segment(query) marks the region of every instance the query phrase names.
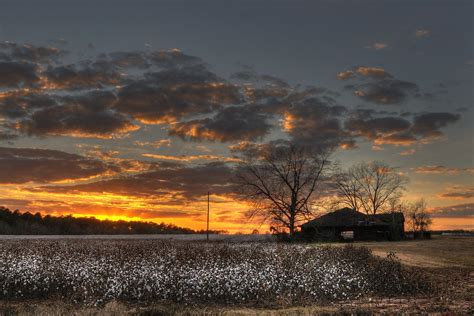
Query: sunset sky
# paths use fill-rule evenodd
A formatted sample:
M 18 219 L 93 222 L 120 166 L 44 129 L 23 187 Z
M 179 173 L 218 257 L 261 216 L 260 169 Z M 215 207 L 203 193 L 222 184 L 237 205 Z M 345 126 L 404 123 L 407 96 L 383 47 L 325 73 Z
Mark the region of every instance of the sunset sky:
M 344 167 L 363 161 L 383 160 L 410 178 L 404 198 L 409 201 L 424 197 L 433 215 L 433 229 L 474 229 L 473 26 L 473 1 L 285 1 L 250 0 L 234 1 L 14 0 L 0 0 L 0 205 L 25 211 L 116 219 L 151 220 L 199 229 L 205 228 L 207 192 L 211 192 L 211 228 L 245 232 L 266 228 L 244 216 L 247 206 L 236 201 L 236 190 L 229 182 L 240 150 L 283 139 L 307 146 L 320 144 L 338 149 L 332 158 Z

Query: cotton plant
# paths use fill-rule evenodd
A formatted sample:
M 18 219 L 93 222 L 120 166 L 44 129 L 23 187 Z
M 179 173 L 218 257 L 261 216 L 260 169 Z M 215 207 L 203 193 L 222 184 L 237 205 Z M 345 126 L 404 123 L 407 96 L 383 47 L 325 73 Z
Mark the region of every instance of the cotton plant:
M 250 304 L 287 302 L 292 303 L 308 303 L 326 300 L 340 300 L 356 298 L 365 295 L 376 295 L 380 292 L 396 295 L 409 291 L 419 291 L 421 283 L 407 273 L 393 257 L 382 259 L 374 257 L 367 249 L 330 247 L 317 247 L 294 244 L 248 243 L 243 244 L 137 240 L 77 240 L 43 241 L 9 241 L 0 245 L 0 285 L 3 298 L 23 299 L 47 297 L 94 305 L 100 305 L 112 300 L 119 300 L 127 302 L 169 301 L 187 304 L 213 303 L 232 304 Z M 383 283 L 373 281 L 378 277 L 385 279 Z M 389 286 L 392 281 L 398 282 L 399 286 Z

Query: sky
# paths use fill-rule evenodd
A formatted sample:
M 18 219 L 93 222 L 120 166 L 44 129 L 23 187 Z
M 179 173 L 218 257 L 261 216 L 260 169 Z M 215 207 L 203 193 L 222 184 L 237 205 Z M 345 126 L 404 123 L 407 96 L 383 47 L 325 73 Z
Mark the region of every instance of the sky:
M 237 232 L 247 232 L 266 227 L 244 216 L 249 207 L 241 201 L 230 180 L 239 155 L 243 150 L 283 139 L 306 146 L 322 145 L 336 149 L 332 158 L 346 168 L 363 161 L 383 160 L 409 178 L 404 198 L 409 201 L 425 198 L 433 218 L 433 229 L 474 229 L 473 28 L 473 1 L 332 1 L 248 0 L 236 1 L 14 0 L 0 0 L 0 204 L 13 209 L 57 215 L 94 216 L 98 218 L 142 220 L 171 223 L 197 229 L 205 229 L 207 192 L 211 191 L 211 228 Z

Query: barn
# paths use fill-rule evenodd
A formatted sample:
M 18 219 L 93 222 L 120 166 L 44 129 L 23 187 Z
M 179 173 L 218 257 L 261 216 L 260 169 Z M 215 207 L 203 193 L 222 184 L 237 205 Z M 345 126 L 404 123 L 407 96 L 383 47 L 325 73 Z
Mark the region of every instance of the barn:
M 350 208 L 343 208 L 327 214 L 301 225 L 301 232 L 303 237 L 307 240 L 335 241 L 354 240 L 372 241 L 389 240 L 401 240 L 404 236 L 404 218 L 403 214 L 398 212 L 370 215 L 362 213 Z

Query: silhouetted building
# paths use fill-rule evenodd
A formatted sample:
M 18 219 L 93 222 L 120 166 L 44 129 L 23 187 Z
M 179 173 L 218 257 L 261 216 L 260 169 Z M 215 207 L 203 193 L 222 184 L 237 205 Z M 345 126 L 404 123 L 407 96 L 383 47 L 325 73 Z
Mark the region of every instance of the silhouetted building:
M 347 240 L 363 240 L 367 241 L 374 240 L 401 240 L 404 236 L 404 217 L 402 213 L 396 212 L 372 215 L 368 215 L 349 208 L 342 208 L 301 225 L 301 229 L 303 237 L 308 240 L 340 241 Z

